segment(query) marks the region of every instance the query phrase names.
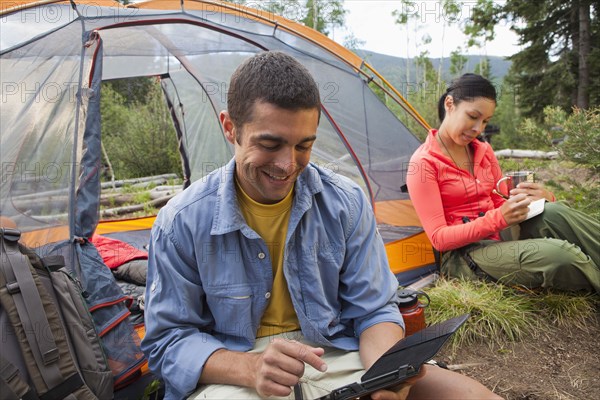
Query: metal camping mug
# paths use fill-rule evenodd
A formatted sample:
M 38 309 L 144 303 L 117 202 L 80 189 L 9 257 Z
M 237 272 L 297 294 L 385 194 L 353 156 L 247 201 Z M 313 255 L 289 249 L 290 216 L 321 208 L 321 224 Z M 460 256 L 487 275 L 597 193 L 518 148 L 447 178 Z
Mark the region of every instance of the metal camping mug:
M 496 187 L 497 192 L 504 196 L 508 198 L 510 195 L 510 191 L 518 186 L 519 183 L 524 182 L 535 182 L 535 171 L 512 171 L 507 173 L 497 182 Z M 508 193 L 502 193 L 501 188 L 501 183 L 506 181 Z

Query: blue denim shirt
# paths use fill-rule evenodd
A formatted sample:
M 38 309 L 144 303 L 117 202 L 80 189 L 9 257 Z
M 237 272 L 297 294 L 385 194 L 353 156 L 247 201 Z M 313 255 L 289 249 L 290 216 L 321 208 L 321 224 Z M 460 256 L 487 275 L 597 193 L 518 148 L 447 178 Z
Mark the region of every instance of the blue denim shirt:
M 225 348 L 236 351 L 249 351 L 255 342 L 257 329 L 269 300 L 273 277 L 267 245 L 246 223 L 238 206 L 234 182 L 235 163 L 233 159 L 227 165 L 196 182 L 161 209 L 152 230 L 149 258 L 145 313 L 146 333 L 142 346 L 152 370 L 162 377 L 166 385 L 166 398 L 181 398 L 195 389 L 206 360 L 216 349 Z M 310 163 L 297 180 L 286 240 L 283 266 L 293 304 L 305 338 L 319 345 L 349 350 L 358 350 L 358 336 L 366 329 L 380 322 L 391 322 L 404 326 L 396 301 L 397 280 L 390 270 L 383 242 L 377 230 L 372 208 L 361 188 L 346 178 Z

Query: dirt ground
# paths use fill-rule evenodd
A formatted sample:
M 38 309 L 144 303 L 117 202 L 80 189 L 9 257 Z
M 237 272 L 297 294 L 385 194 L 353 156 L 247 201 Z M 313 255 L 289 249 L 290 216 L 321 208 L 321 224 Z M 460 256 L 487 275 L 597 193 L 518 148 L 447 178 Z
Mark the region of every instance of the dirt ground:
M 454 353 L 449 352 L 449 346 L 437 355 L 436 360 L 446 362 L 450 367 L 459 366 L 458 371 L 476 379 L 498 394 L 508 400 L 524 399 L 529 400 L 565 400 L 569 399 L 585 400 L 600 399 L 600 312 L 589 320 L 585 329 L 550 326 L 543 332 L 539 332 L 535 337 L 493 348 L 484 343 L 461 348 Z

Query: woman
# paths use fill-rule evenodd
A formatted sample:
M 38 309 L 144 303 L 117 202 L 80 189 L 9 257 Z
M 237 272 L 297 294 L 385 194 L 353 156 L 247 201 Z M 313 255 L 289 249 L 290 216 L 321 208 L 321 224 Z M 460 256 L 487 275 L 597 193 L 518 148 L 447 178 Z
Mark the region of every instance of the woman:
M 539 287 L 600 292 L 600 244 L 598 240 L 600 224 L 588 216 L 555 201 L 554 195 L 538 183 L 523 182 L 511 191 L 507 200 L 494 192 L 496 184 L 502 177 L 502 171 L 490 145 L 477 139 L 493 115 L 496 107 L 496 91 L 491 83 L 480 75 L 466 74 L 453 82 L 439 101 L 438 111 L 441 122 L 438 130 L 431 130 L 426 140 L 411 157 L 412 168 L 407 180 L 410 196 L 425 230 L 435 249 L 442 253 L 440 270 L 450 276 L 472 278 L 478 277 L 513 285 L 523 285 L 530 288 Z M 546 200 L 543 213 L 526 221 L 530 202 L 542 198 Z M 503 241 L 500 232 L 517 224 L 521 227 L 518 240 Z

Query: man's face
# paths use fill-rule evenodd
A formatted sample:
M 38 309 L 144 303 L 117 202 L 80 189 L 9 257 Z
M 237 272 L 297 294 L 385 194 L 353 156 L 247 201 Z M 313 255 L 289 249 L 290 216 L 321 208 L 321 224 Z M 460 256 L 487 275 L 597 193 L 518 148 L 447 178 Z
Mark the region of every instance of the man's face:
M 298 176 L 308 164 L 318 125 L 318 109 L 313 109 L 290 111 L 265 102 L 254 103 L 251 119 L 240 128 L 234 125 L 226 111 L 221 112 L 220 118 L 227 140 L 235 145 L 236 177 L 243 190 L 254 200 L 260 203 L 269 204 L 275 203 L 283 199 L 293 187 Z

